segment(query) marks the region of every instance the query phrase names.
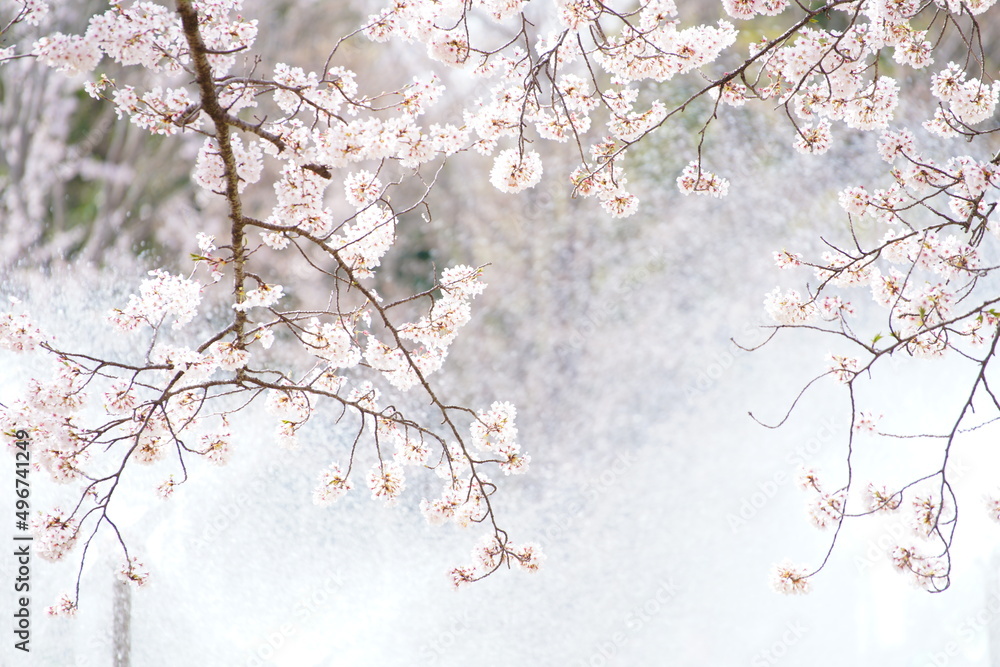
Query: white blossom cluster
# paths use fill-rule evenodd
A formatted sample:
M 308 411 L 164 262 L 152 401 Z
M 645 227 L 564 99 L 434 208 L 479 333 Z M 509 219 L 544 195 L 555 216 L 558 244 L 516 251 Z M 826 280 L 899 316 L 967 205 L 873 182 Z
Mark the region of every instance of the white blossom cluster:
M 132 556 L 121 566 L 116 574 L 118 580 L 128 584 L 132 584 L 138 587 L 142 587 L 148 582 L 149 574 L 144 565 L 137 557 Z
M 17 352 L 32 352 L 45 338 L 40 329 L 34 325 L 26 314 L 0 313 L 0 347 Z
M 519 474 L 526 471 L 531 457 L 520 453 L 520 446 L 517 442 L 517 429 L 515 425 L 516 409 L 510 402 L 494 402 L 488 411 L 480 411 L 471 426 L 472 444 L 481 450 L 498 456 L 502 462 L 499 467 L 507 474 Z
M 34 552 L 44 559 L 53 562 L 61 560 L 75 545 L 79 536 L 79 525 L 77 521 L 68 517 L 59 508 L 55 508 L 51 513 L 38 512 L 36 516 L 31 522 L 31 528 L 35 538 Z
M 139 296 L 131 295 L 125 309 L 114 309 L 108 317 L 109 321 L 122 331 L 133 331 L 143 323 L 153 327 L 157 326 L 166 315 L 174 316 L 173 328 L 177 329 L 191 322 L 197 313 L 197 308 L 201 300 L 201 285 L 189 279 L 174 275 L 159 269 L 148 272 L 153 278 L 141 281 Z
M 313 492 L 313 500 L 316 505 L 323 506 L 328 506 L 352 489 L 352 485 L 339 464 L 334 463 L 321 473 L 318 485 Z
M 524 570 L 531 572 L 537 572 L 545 558 L 540 546 L 534 543 L 519 545 L 510 542 L 502 543 L 496 534 L 486 534 L 472 550 L 473 565 L 453 568 L 450 573 L 452 585 L 456 589 L 483 578 L 497 569 L 504 563 L 511 563 Z

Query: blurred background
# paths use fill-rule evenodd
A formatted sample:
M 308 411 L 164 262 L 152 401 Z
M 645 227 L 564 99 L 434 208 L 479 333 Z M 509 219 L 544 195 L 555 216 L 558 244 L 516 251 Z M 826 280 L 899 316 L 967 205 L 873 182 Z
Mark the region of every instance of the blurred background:
M 771 108 L 751 106 L 726 113 L 709 132 L 706 167 L 732 180 L 725 200 L 682 197 L 673 181 L 688 161 L 707 108 L 694 105 L 629 157 L 630 188 L 642 199 L 640 213 L 623 221 L 607 219 L 595 201 L 572 199 L 566 176 L 576 163 L 572 146 L 535 143 L 547 162 L 541 184 L 519 196 L 501 195 L 487 182 L 488 159 L 463 154 L 450 161 L 429 201 L 434 217 L 403 219 L 377 286 L 384 293 L 424 286 L 435 266 L 488 263 L 487 284 L 438 381 L 446 401 L 482 407 L 497 399 L 516 403 L 521 445 L 532 458 L 530 474 L 504 479 L 494 504 L 513 541 L 540 542 L 548 559 L 539 573 L 503 572 L 455 593 L 445 572 L 466 562 L 479 530 L 429 526 L 416 508 L 431 482 L 414 479 L 396 508 L 381 507 L 359 489 L 328 509 L 311 504 L 315 474 L 348 446 L 353 433 L 318 414 L 294 453 L 277 447 L 259 410 L 233 424 L 238 441 L 231 462 L 220 470 L 195 460 L 190 483 L 166 503 L 153 490 L 167 473 L 143 468 L 130 478 L 113 511 L 152 574 L 149 586 L 127 593 L 115 581 L 115 544 L 98 538 L 84 568 L 80 611 L 74 620 L 44 618 L 42 610 L 73 585 L 78 561 L 32 563 L 33 634 L 30 661 L 2 642 L 3 665 L 519 665 L 827 665 L 1000 666 L 1000 530 L 987 519 L 982 496 L 997 487 L 997 429 L 986 427 L 959 440 L 949 465 L 960 507 L 951 590 L 931 596 L 894 571 L 884 551 L 903 533 L 904 518 L 849 521 L 810 596 L 780 597 L 767 584 L 770 565 L 787 557 L 808 567 L 822 563 L 832 536 L 810 526 L 793 476 L 804 461 L 843 483 L 850 409 L 844 389 L 829 377 L 813 386 L 781 429 L 761 426 L 779 422 L 804 384 L 824 371 L 832 337 L 785 332 L 754 353 L 743 352 L 768 337 L 762 296 L 776 286 L 801 288 L 812 275 L 775 269 L 770 253 L 786 248 L 816 259 L 825 246 L 851 238 L 836 194 L 845 187 L 889 178 L 873 150 L 876 137 L 839 133 L 832 153 L 817 159 L 792 150 L 793 131 Z M 151 138 L 78 90 L 80 84 L 23 59 L 0 67 L 0 261 L 3 295 L 20 297 L 43 328 L 65 344 L 103 355 L 132 353 L 130 339 L 111 333 L 102 315 L 125 302 L 149 268 L 183 269 L 197 232 L 221 233 L 225 219 L 188 177 L 200 140 Z M 967 363 L 902 361 L 859 387 L 862 408 L 885 415 L 886 429 L 922 433 L 953 421 L 974 374 Z M 355 27 L 370 10 L 358 2 L 332 12 L 327 2 L 246 2 L 245 15 L 259 17 L 265 67 L 276 61 L 305 66 L 324 61 L 332 39 Z M 905 440 L 857 439 L 855 475 L 890 485 L 938 469 L 940 447 Z M 353 40 L 340 48 L 337 62 L 387 90 L 432 65 L 404 50 Z M 0 403 L 14 399 L 32 375 L 49 373 L 50 359 L 5 354 L 0 370 Z M 53 28 L 73 33 L 103 2 L 60 5 Z M 41 508 L 67 501 L 71 492 L 33 477 L 33 500 Z M 439 68 L 444 83 L 462 100 L 488 94 Z M 682 101 L 697 82 L 678 82 L 643 94 Z M 323 287 L 314 277 L 275 265 L 302 293 Z M 876 308 L 858 299 L 858 329 L 878 328 Z M 250 195 L 250 207 L 268 207 L 269 189 Z M 911 118 L 928 117 L 915 88 Z M 12 614 L 12 595 L 3 595 L 0 611 Z

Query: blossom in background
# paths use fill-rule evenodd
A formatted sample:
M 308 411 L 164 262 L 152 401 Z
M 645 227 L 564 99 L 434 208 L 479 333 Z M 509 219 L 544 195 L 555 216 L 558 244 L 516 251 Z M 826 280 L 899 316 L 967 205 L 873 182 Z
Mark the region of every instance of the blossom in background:
M 513 445 L 517 435 L 517 429 L 515 425 L 516 409 L 510 402 L 494 402 L 488 411 L 481 411 L 477 414 L 477 418 L 472 424 L 471 428 L 473 444 L 484 450 L 497 450 L 503 447 Z
M 676 180 L 680 191 L 685 194 L 706 194 L 718 198 L 726 196 L 729 188 L 729 181 L 703 169 L 698 161 L 691 161 Z
M 882 415 L 876 415 L 868 411 L 862 411 L 857 414 L 854 423 L 854 433 L 877 434 L 878 421 L 882 418 Z
M 323 506 L 330 505 L 351 490 L 352 486 L 339 464 L 333 463 L 324 471 L 320 475 L 318 484 L 313 492 L 313 501 L 316 505 Z
M 797 290 L 787 290 L 783 295 L 779 286 L 765 296 L 764 307 L 770 317 L 779 324 L 789 326 L 804 324 L 808 323 L 815 319 L 819 312 L 814 300 L 803 300 Z
M 820 493 L 813 497 L 808 506 L 807 510 L 808 518 L 813 525 L 822 530 L 838 525 L 842 521 L 847 494 L 845 489 L 832 494 L 826 493 Z
M 129 584 L 133 584 L 140 588 L 148 582 L 149 573 L 145 568 L 144 564 L 138 560 L 135 556 L 129 558 L 119 569 L 117 573 L 118 580 Z
M 212 433 L 201 436 L 201 452 L 211 463 L 221 466 L 227 463 L 231 454 L 231 442 L 232 434 L 228 431 Z
M 78 610 L 78 604 L 67 594 L 62 594 L 54 605 L 45 608 L 45 612 L 48 616 L 57 617 L 74 618 Z
M 869 482 L 866 488 L 865 495 L 865 505 L 868 512 L 880 512 L 887 513 L 892 512 L 899 508 L 902 502 L 902 494 L 891 494 L 885 486 L 877 486 Z
M 243 312 L 255 307 L 260 307 L 267 308 L 273 306 L 284 296 L 283 287 L 279 285 L 262 284 L 259 288 L 247 292 L 243 301 L 238 303 L 233 304 L 233 308 L 238 311 Z
M 807 569 L 796 565 L 787 559 L 771 567 L 770 581 L 772 588 L 777 592 L 784 594 L 805 594 L 811 591 L 811 586 Z
M 45 338 L 40 329 L 34 325 L 26 314 L 0 313 L 0 347 L 17 352 L 32 352 Z
M 535 186 L 541 180 L 542 170 L 542 164 L 539 154 L 534 151 L 520 151 L 513 149 L 507 149 L 498 153 L 490 174 L 490 182 L 501 192 L 515 193 L 527 188 Z
M 828 367 L 838 381 L 842 383 L 847 383 L 854 379 L 860 366 L 860 362 L 857 358 L 828 354 L 827 357 Z
M 345 193 L 348 203 L 358 209 L 362 209 L 380 196 L 383 188 L 381 181 L 370 172 L 365 169 L 348 175 L 344 182 Z
M 128 305 L 123 309 L 114 309 L 108 317 L 109 321 L 122 331 L 133 331 L 141 322 L 153 327 L 163 318 L 168 315 L 174 316 L 173 328 L 178 329 L 191 322 L 195 316 L 202 297 L 201 285 L 191 280 L 158 269 L 148 272 L 153 277 L 142 281 L 139 295 L 130 295 Z
M 373 498 L 389 501 L 395 501 L 406 487 L 404 469 L 394 460 L 376 462 L 370 469 L 366 481 Z
M 38 512 L 36 516 L 31 522 L 31 529 L 36 539 L 35 546 L 35 552 L 43 559 L 54 562 L 62 559 L 75 546 L 79 533 L 79 523 L 74 519 L 68 517 L 58 507 L 51 512 Z
M 800 128 L 794 146 L 797 151 L 804 154 L 820 155 L 828 151 L 832 145 L 831 123 L 825 119 L 819 122 L 816 127 L 807 125 Z

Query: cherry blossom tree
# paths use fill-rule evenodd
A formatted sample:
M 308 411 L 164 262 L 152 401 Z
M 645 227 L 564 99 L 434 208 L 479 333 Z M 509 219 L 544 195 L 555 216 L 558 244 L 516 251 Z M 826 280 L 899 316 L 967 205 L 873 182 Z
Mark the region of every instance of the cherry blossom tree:
M 68 33 L 46 29 L 50 8 L 40 0 L 22 0 L 3 28 L 5 68 L 30 59 L 59 72 L 141 131 L 173 141 L 199 141 L 190 179 L 215 201 L 213 222 L 188 240 L 194 267 L 155 269 L 107 319 L 107 326 L 134 340 L 134 356 L 110 359 L 66 347 L 39 330 L 17 305 L 0 320 L 0 345 L 56 360 L 55 376 L 32 380 L 21 399 L 0 411 L 3 431 L 30 441 L 32 461 L 55 479 L 81 489 L 77 504 L 35 514 L 38 553 L 53 561 L 75 553 L 82 563 L 98 530 L 112 532 L 122 550 L 121 578 L 141 586 L 148 575 L 108 508 L 122 481 L 136 466 L 162 462 L 175 470 L 157 488 L 163 498 L 182 492 L 193 456 L 224 466 L 233 447 L 231 423 L 252 406 L 263 405 L 275 422 L 274 440 L 293 449 L 319 406 L 335 406 L 354 443 L 317 478 L 313 501 L 325 506 L 364 484 L 375 499 L 395 503 L 413 474 L 440 476 L 440 495 L 419 502 L 429 522 L 485 526 L 470 564 L 450 570 L 455 586 L 479 580 L 506 565 L 535 571 L 543 558 L 537 544 L 512 542 L 495 511 L 499 477 L 527 472 L 530 456 L 518 444 L 515 406 L 498 400 L 486 409 L 452 404 L 433 383 L 459 330 L 468 322 L 489 269 L 461 264 L 437 271 L 430 288 L 403 294 L 380 294 L 381 266 L 404 224 L 435 215 L 431 194 L 457 153 L 481 155 L 481 180 L 511 195 L 537 186 L 548 164 L 544 142 L 570 145 L 579 159 L 564 181 L 576 196 L 596 199 L 606 216 L 628 218 L 641 206 L 624 171 L 632 148 L 685 112 L 699 114 L 687 166 L 669 177 L 683 193 L 723 198 L 730 190 L 724 167 L 712 160 L 712 124 L 730 108 L 753 104 L 787 118 L 789 142 L 820 160 L 838 134 L 864 142 L 887 163 L 887 184 L 849 184 L 840 195 L 848 234 L 817 259 L 781 249 L 774 257 L 781 268 L 813 270 L 814 282 L 768 293 L 763 306 L 775 322 L 771 338 L 795 328 L 834 338 L 851 352 L 829 355 L 824 377 L 843 384 L 852 406 L 846 472 L 832 482 L 809 469 L 800 475 L 815 525 L 833 530 L 830 549 L 816 568 L 781 563 L 772 573 L 779 592 L 804 592 L 829 559 L 846 520 L 884 512 L 911 512 L 915 543 L 897 545 L 892 561 L 930 591 L 947 588 L 958 505 L 947 476 L 950 446 L 961 433 L 994 420 L 1000 408 L 987 373 L 1000 333 L 991 273 L 999 157 L 992 123 L 999 95 L 982 16 L 994 3 L 945 0 L 722 1 L 726 19 L 704 24 L 682 14 L 672 0 L 601 2 L 594 0 L 397 0 L 386 3 L 329 46 L 324 62 L 272 62 L 256 45 L 269 27 L 244 15 L 241 0 L 114 1 Z M 964 407 L 944 434 L 880 433 L 876 418 L 855 401 L 857 386 L 899 356 L 964 358 L 977 369 Z M 943 444 L 940 468 L 901 485 L 862 482 L 853 465 L 856 433 L 936 438 Z M 408 81 L 362 77 L 343 64 L 342 46 L 352 40 L 402 47 L 428 61 L 426 72 Z M 850 295 L 866 291 L 884 311 L 881 330 L 869 332 L 856 323 Z M 279 257 L 322 282 L 319 292 L 279 280 Z M 396 406 L 415 392 L 433 407 L 433 417 L 415 417 Z M 80 602 L 77 587 L 52 608 L 53 613 L 72 613 Z M 456 92 L 467 79 L 489 93 L 473 99 Z M 228 312 L 224 322 L 207 315 L 219 303 Z

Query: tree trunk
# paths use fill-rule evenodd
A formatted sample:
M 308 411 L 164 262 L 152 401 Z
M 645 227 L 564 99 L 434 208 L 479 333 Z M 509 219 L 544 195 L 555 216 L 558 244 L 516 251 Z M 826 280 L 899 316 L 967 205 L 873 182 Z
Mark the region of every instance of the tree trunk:
M 131 606 L 131 591 L 128 584 L 116 578 L 113 584 L 113 617 L 112 640 L 113 662 L 114 667 L 130 667 L 130 628 Z

